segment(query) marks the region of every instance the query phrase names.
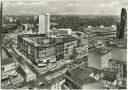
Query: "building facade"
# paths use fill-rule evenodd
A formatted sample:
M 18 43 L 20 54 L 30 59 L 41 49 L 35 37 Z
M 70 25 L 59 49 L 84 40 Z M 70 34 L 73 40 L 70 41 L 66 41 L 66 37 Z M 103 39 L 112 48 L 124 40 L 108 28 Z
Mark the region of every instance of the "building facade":
M 22 36 L 18 36 L 18 47 L 19 49 L 22 53 L 24 55 L 34 63 L 40 65 L 42 64 L 42 66 L 46 66 L 48 63 L 52 63 L 62 59 L 66 57 L 68 58 L 73 54 L 74 48 L 75 47 L 77 46 L 77 42 L 76 38 L 75 38 L 71 36 L 66 36 L 62 38 L 61 37 L 57 38 L 45 37 L 45 35 L 20 35 Z
M 73 53 L 75 49 L 76 46 L 77 48 L 77 39 L 75 37 L 69 36 L 67 38 L 67 36 L 63 38 L 64 44 L 64 58 L 70 58 L 70 57 Z
M 90 52 L 89 51 L 88 59 L 88 63 L 89 67 L 91 67 L 102 70 L 103 69 L 109 66 L 109 61 L 111 58 L 111 51 L 109 49 L 97 48 L 95 49 Z

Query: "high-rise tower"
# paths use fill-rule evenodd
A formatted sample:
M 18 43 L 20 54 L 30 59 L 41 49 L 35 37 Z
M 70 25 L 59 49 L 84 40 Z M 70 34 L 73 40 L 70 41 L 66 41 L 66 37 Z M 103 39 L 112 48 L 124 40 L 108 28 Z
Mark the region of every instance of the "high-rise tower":
M 39 15 L 39 32 L 37 33 L 49 35 L 50 23 L 50 15 L 48 14 L 41 14 L 43 15 Z
M 117 29 L 117 38 L 120 39 L 124 37 L 125 33 L 127 28 L 126 29 L 127 25 L 127 12 L 125 8 L 122 8 L 121 13 L 121 19 L 119 24 L 118 22 Z

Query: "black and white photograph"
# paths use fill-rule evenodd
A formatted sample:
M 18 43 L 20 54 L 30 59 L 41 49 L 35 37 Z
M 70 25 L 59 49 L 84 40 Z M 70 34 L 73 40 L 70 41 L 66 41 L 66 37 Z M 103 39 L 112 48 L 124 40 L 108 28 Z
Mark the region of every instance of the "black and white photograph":
M 128 0 L 2 0 L 0 3 L 0 64 L 1 72 L 0 74 L 1 78 L 0 82 L 1 90 L 13 89 L 22 90 L 71 90 L 75 89 L 86 90 L 114 90 L 127 89 L 127 30 L 128 26 L 127 22 L 128 4 Z

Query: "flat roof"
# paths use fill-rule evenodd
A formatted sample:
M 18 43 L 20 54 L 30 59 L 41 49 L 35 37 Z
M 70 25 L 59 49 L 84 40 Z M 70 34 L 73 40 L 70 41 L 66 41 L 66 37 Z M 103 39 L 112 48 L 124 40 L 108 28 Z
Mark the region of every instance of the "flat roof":
M 89 84 L 94 83 L 97 81 L 95 79 L 89 76 L 90 74 L 94 73 L 94 75 L 103 73 L 104 76 L 100 79 L 105 80 L 113 82 L 116 78 L 116 73 L 108 72 L 110 71 L 105 71 L 97 69 L 91 67 L 87 67 L 81 66 L 79 67 L 78 67 L 72 70 L 67 73 L 66 73 L 65 77 L 72 81 L 73 82 L 77 85 L 79 85 L 79 87 L 81 87 L 85 85 L 91 83 Z
M 7 54 L 7 53 L 3 48 L 2 51 L 2 56 L 1 65 L 3 66 L 8 64 L 15 63 L 14 59 L 9 57 Z
M 107 71 L 102 72 L 104 73 L 104 77 L 103 75 L 102 80 L 105 80 L 113 82 L 116 78 L 116 73 L 109 72 Z
M 111 49 L 108 47 L 102 47 L 100 48 L 95 48 L 89 52 L 89 53 L 97 55 L 103 55 L 108 53 L 108 51 L 109 53 Z
M 89 83 L 95 82 L 96 80 L 89 76 L 91 73 L 97 74 L 95 73 L 101 73 L 102 71 L 94 68 L 88 67 L 85 68 L 81 66 L 79 67 L 78 67 L 70 71 L 69 70 L 67 74 L 66 72 L 65 78 L 66 76 L 68 78 L 81 87 L 83 85 Z M 69 74 L 69 75 L 68 76 L 68 74 Z
M 62 69 L 64 70 L 58 71 L 56 72 L 47 76 L 42 79 L 42 77 L 38 82 L 38 83 L 43 82 L 44 84 L 45 85 L 40 88 L 46 89 L 50 89 L 53 84 L 57 82 L 60 78 L 63 78 L 67 69 Z M 51 82 L 50 84 L 48 83 Z

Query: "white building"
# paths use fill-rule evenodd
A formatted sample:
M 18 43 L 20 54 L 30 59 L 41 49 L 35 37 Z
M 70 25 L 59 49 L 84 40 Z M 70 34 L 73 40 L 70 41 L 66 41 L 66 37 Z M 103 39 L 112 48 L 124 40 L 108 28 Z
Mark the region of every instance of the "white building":
M 91 67 L 102 70 L 103 69 L 108 67 L 109 65 L 109 61 L 111 58 L 111 54 L 110 50 L 102 48 L 99 48 L 95 49 L 90 52 L 89 51 L 88 60 L 88 66 Z
M 92 26 L 88 26 L 88 28 L 92 28 Z
M 104 28 L 104 26 L 102 25 L 100 25 L 100 28 Z
M 44 15 L 39 15 L 39 32 L 37 33 L 43 34 L 47 34 L 48 35 L 49 34 L 50 26 L 50 15 L 48 14 L 42 14 Z

